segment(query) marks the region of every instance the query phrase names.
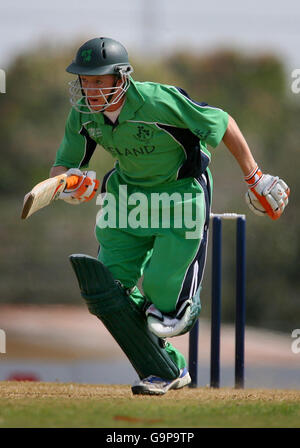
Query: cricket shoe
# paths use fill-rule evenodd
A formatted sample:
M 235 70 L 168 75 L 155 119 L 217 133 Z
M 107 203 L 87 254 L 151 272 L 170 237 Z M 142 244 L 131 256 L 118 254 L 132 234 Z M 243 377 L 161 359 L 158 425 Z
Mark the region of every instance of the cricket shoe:
M 132 394 L 153 395 L 161 395 L 165 394 L 168 390 L 173 389 L 178 389 L 183 387 L 187 385 L 191 382 L 191 379 L 187 368 L 180 369 L 180 376 L 173 380 L 167 380 L 151 375 L 144 379 L 133 384 L 132 389 Z

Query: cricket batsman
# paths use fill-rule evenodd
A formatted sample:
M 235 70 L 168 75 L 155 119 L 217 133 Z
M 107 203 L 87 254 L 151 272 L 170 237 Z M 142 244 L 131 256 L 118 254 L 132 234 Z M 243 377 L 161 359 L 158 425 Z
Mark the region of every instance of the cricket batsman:
M 212 177 L 209 169 L 210 155 L 207 144 L 214 148 L 222 141 L 238 163 L 248 187 L 246 200 L 251 210 L 258 215 L 278 219 L 288 203 L 289 189 L 285 182 L 278 177 L 262 173 L 235 121 L 225 110 L 192 100 L 182 88 L 150 82 L 136 82 L 131 75 L 133 71 L 126 49 L 118 42 L 110 38 L 100 37 L 89 40 L 80 47 L 73 62 L 65 69 L 76 77 L 69 83 L 72 107 L 66 123 L 65 133 L 50 173 L 51 177 L 64 173 L 79 176 L 78 184 L 60 193 L 59 199 L 75 205 L 88 201 L 94 194 L 93 187 L 97 173 L 88 170 L 90 160 L 96 151 L 108 151 L 116 160 L 114 168 L 105 175 L 101 183 L 102 211 L 97 218 L 95 232 L 100 247 L 97 259 L 83 254 L 70 255 L 70 259 L 77 278 L 82 296 L 87 304 L 89 311 L 100 319 L 120 346 L 140 377 L 132 387 L 133 394 L 146 394 L 161 395 L 172 389 L 180 389 L 191 382 L 184 357 L 167 339 L 184 334 L 191 330 L 200 314 L 200 289 L 205 265 L 209 222 L 212 196 Z M 138 200 L 145 219 L 139 226 L 130 224 Z M 153 203 L 153 198 L 169 198 L 168 221 L 166 225 L 164 200 Z M 112 225 L 104 225 L 109 211 L 115 218 Z M 104 204 L 107 197 L 114 198 L 104 214 Z M 143 293 L 138 289 L 137 282 L 143 275 Z M 191 219 L 196 228 L 191 233 Z

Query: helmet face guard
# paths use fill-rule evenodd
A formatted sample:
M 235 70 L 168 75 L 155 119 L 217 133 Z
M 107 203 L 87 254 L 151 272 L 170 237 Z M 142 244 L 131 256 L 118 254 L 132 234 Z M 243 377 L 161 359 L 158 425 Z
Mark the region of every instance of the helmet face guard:
M 78 75 L 78 79 L 69 82 L 70 101 L 72 106 L 81 113 L 90 114 L 98 113 L 119 102 L 126 92 L 130 84 L 130 74 L 133 70 L 128 59 L 128 53 L 121 43 L 109 38 L 99 37 L 88 41 L 80 47 L 73 62 L 66 68 L 67 72 Z M 81 84 L 80 76 L 109 75 L 115 75 L 122 83 L 118 86 L 114 85 L 110 87 L 100 88 L 83 88 Z M 94 99 L 99 99 L 100 105 L 96 105 L 92 105 Z
M 101 88 L 83 88 L 79 77 L 74 80 L 69 82 L 70 101 L 73 108 L 79 112 L 86 114 L 93 114 L 102 112 L 112 105 L 117 104 L 124 95 L 128 89 L 130 84 L 130 80 L 129 76 L 133 69 L 130 66 L 125 68 L 119 68 L 119 73 L 118 78 L 122 81 L 120 85 L 116 86 Z M 101 100 L 99 105 L 91 105 L 89 99 L 97 99 Z M 100 93 L 95 94 L 96 90 Z

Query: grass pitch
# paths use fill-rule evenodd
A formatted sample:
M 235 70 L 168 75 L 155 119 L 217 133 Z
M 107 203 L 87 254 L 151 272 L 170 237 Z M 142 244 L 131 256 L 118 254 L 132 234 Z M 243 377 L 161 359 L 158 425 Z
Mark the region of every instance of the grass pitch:
M 132 396 L 130 386 L 89 385 L 69 383 L 15 382 L 0 382 L 0 428 L 136 428 L 140 427 L 147 428 L 204 428 L 249 428 L 253 427 L 272 428 L 300 428 L 300 391 L 286 390 L 259 390 L 253 389 L 237 390 L 224 388 L 216 390 L 208 388 L 173 390 L 162 396 Z

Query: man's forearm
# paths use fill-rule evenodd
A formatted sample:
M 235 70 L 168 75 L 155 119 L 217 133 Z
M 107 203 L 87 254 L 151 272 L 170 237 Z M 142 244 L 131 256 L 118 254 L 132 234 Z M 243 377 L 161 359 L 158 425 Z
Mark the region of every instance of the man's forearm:
M 49 176 L 52 177 L 54 177 L 61 174 L 66 173 L 64 172 L 68 171 L 68 168 L 63 166 L 52 166 Z
M 235 120 L 230 116 L 229 118 L 228 126 L 223 138 L 223 141 L 225 145 L 236 159 L 244 174 L 246 176 L 255 168 L 256 164 L 250 149 Z

